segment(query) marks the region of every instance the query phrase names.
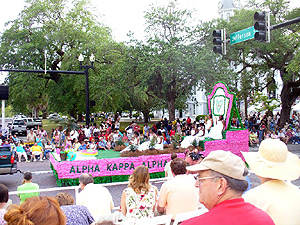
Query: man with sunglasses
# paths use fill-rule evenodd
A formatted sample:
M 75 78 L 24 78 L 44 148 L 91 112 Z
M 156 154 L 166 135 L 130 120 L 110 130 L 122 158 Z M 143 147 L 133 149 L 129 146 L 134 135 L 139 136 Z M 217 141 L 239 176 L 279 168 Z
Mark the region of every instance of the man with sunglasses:
M 217 150 L 212 152 L 199 164 L 187 167 L 187 170 L 194 172 L 198 172 L 198 174 L 195 186 L 199 188 L 199 200 L 209 211 L 199 216 L 190 219 L 183 222 L 182 225 L 200 224 L 203 225 L 215 225 L 219 224 L 226 225 L 273 225 L 274 223 L 270 217 L 266 213 L 249 203 L 244 202 L 242 195 L 249 185 L 245 179 L 248 172 L 241 158 L 228 151 Z

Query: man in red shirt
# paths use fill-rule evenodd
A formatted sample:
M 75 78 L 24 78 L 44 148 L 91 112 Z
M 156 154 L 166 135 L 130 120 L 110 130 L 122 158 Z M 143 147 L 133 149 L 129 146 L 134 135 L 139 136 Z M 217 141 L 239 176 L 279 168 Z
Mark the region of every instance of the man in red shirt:
M 190 126 L 191 124 L 191 119 L 188 115 L 187 121 L 186 119 L 187 123 L 187 125 Z
M 196 185 L 199 189 L 199 200 L 209 211 L 199 216 L 187 220 L 182 223 L 182 225 L 192 225 L 196 224 L 207 225 L 257 225 L 275 225 L 270 216 L 250 203 L 246 203 L 241 196 L 248 186 L 248 184 L 246 180 L 247 170 L 244 163 L 241 158 L 228 151 L 218 150 L 212 152 L 199 164 L 187 167 L 187 170 L 191 171 L 198 172 Z

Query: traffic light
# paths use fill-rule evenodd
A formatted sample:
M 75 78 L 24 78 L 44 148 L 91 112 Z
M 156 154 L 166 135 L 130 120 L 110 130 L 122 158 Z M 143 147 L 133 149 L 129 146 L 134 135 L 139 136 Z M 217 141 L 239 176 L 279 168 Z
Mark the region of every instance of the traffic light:
M 270 42 L 270 14 L 264 11 L 262 12 L 255 12 L 254 16 L 254 20 L 256 21 L 254 25 L 254 29 L 256 30 L 254 37 L 255 40 L 265 42 Z
M 7 86 L 0 86 L 0 100 L 8 100 L 9 98 L 9 87 Z
M 217 54 L 227 55 L 226 54 L 226 32 L 225 27 L 224 29 L 216 30 L 213 31 L 213 43 L 215 46 L 213 48 L 213 52 Z

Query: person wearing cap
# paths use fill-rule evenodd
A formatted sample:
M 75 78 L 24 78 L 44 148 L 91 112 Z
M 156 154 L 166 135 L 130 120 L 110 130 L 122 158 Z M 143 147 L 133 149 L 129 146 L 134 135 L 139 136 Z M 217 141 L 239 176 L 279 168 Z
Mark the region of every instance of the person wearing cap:
M 274 225 L 274 223 L 268 214 L 249 203 L 244 201 L 241 194 L 247 189 L 248 185 L 246 180 L 247 170 L 244 163 L 241 158 L 228 151 L 218 150 L 209 153 L 207 157 L 199 164 L 194 165 L 186 168 L 190 171 L 198 172 L 196 183 L 196 185 L 199 189 L 199 200 L 209 211 L 199 216 L 187 220 L 182 223 L 182 225 L 190 225 L 194 224 L 209 225 L 247 225 L 254 225 Z
M 270 215 L 276 225 L 291 225 L 300 224 L 300 192 L 299 188 L 290 182 L 285 182 L 298 179 L 300 175 L 300 160 L 298 156 L 289 152 L 285 143 L 277 139 L 265 139 L 260 145 L 258 152 L 244 152 L 243 154 L 252 171 L 257 175 L 262 184 L 243 195 L 245 201 L 250 202 Z
M 193 176 L 186 174 L 187 170 L 186 169 L 186 162 L 180 158 L 176 158 L 171 161 L 170 167 L 171 165 L 171 170 L 174 178 L 167 181 L 162 185 L 159 195 L 157 205 L 157 210 L 159 213 L 172 214 L 172 219 L 175 220 L 176 214 L 180 213 L 197 210 L 198 207 L 199 197 L 197 189 L 195 186 L 195 181 Z

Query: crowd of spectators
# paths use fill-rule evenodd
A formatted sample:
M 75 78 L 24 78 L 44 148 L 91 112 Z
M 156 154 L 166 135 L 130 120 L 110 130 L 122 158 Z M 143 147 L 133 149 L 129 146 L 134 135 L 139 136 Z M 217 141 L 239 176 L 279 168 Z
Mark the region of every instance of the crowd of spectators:
M 300 122 L 299 124 L 300 117 L 299 113 L 294 113 L 289 121 L 284 124 L 280 124 L 280 114 L 278 113 L 273 116 L 268 116 L 265 114 L 255 113 L 250 116 L 245 118 L 244 123 L 244 127 L 250 131 L 249 136 L 249 145 L 252 146 L 258 145 L 265 139 L 270 138 L 274 139 L 278 139 L 282 141 L 287 144 L 300 144 Z
M 250 167 L 259 177 L 262 184 L 254 189 L 247 190 L 248 186 L 247 178 L 248 170 L 241 158 L 228 151 L 218 150 L 212 152 L 206 157 L 189 167 L 184 159 L 173 156 L 170 165 L 172 177 L 161 186 L 160 190 L 149 182 L 150 177 L 148 167 L 142 165 L 135 168 L 129 179 L 128 187 L 122 192 L 120 211 L 123 215 L 124 224 L 134 224 L 138 219 L 155 217 L 164 214 L 172 214 L 173 221 L 179 213 L 195 211 L 200 207 L 204 207 L 209 211 L 201 215 L 184 221 L 182 225 L 197 224 L 209 225 L 214 224 L 233 225 L 237 224 L 242 225 L 250 224 L 265 225 L 291 225 L 300 223 L 300 208 L 297 204 L 300 200 L 300 189 L 290 182 L 284 181 L 298 179 L 300 175 L 300 160 L 298 156 L 289 152 L 285 143 L 279 140 L 267 139 L 262 141 L 258 152 L 242 153 Z M 27 196 L 19 205 L 5 206 L 8 201 L 8 189 L 0 183 L 0 224 L 14 225 L 41 224 L 115 224 L 111 222 L 102 220 L 107 215 L 111 214 L 114 204 L 110 192 L 102 184 L 94 184 L 94 179 L 89 173 L 81 174 L 79 179 L 81 191 L 75 201 L 68 193 L 59 193 L 54 197 Z M 33 175 L 28 171 L 24 176 L 24 180 L 30 183 Z

